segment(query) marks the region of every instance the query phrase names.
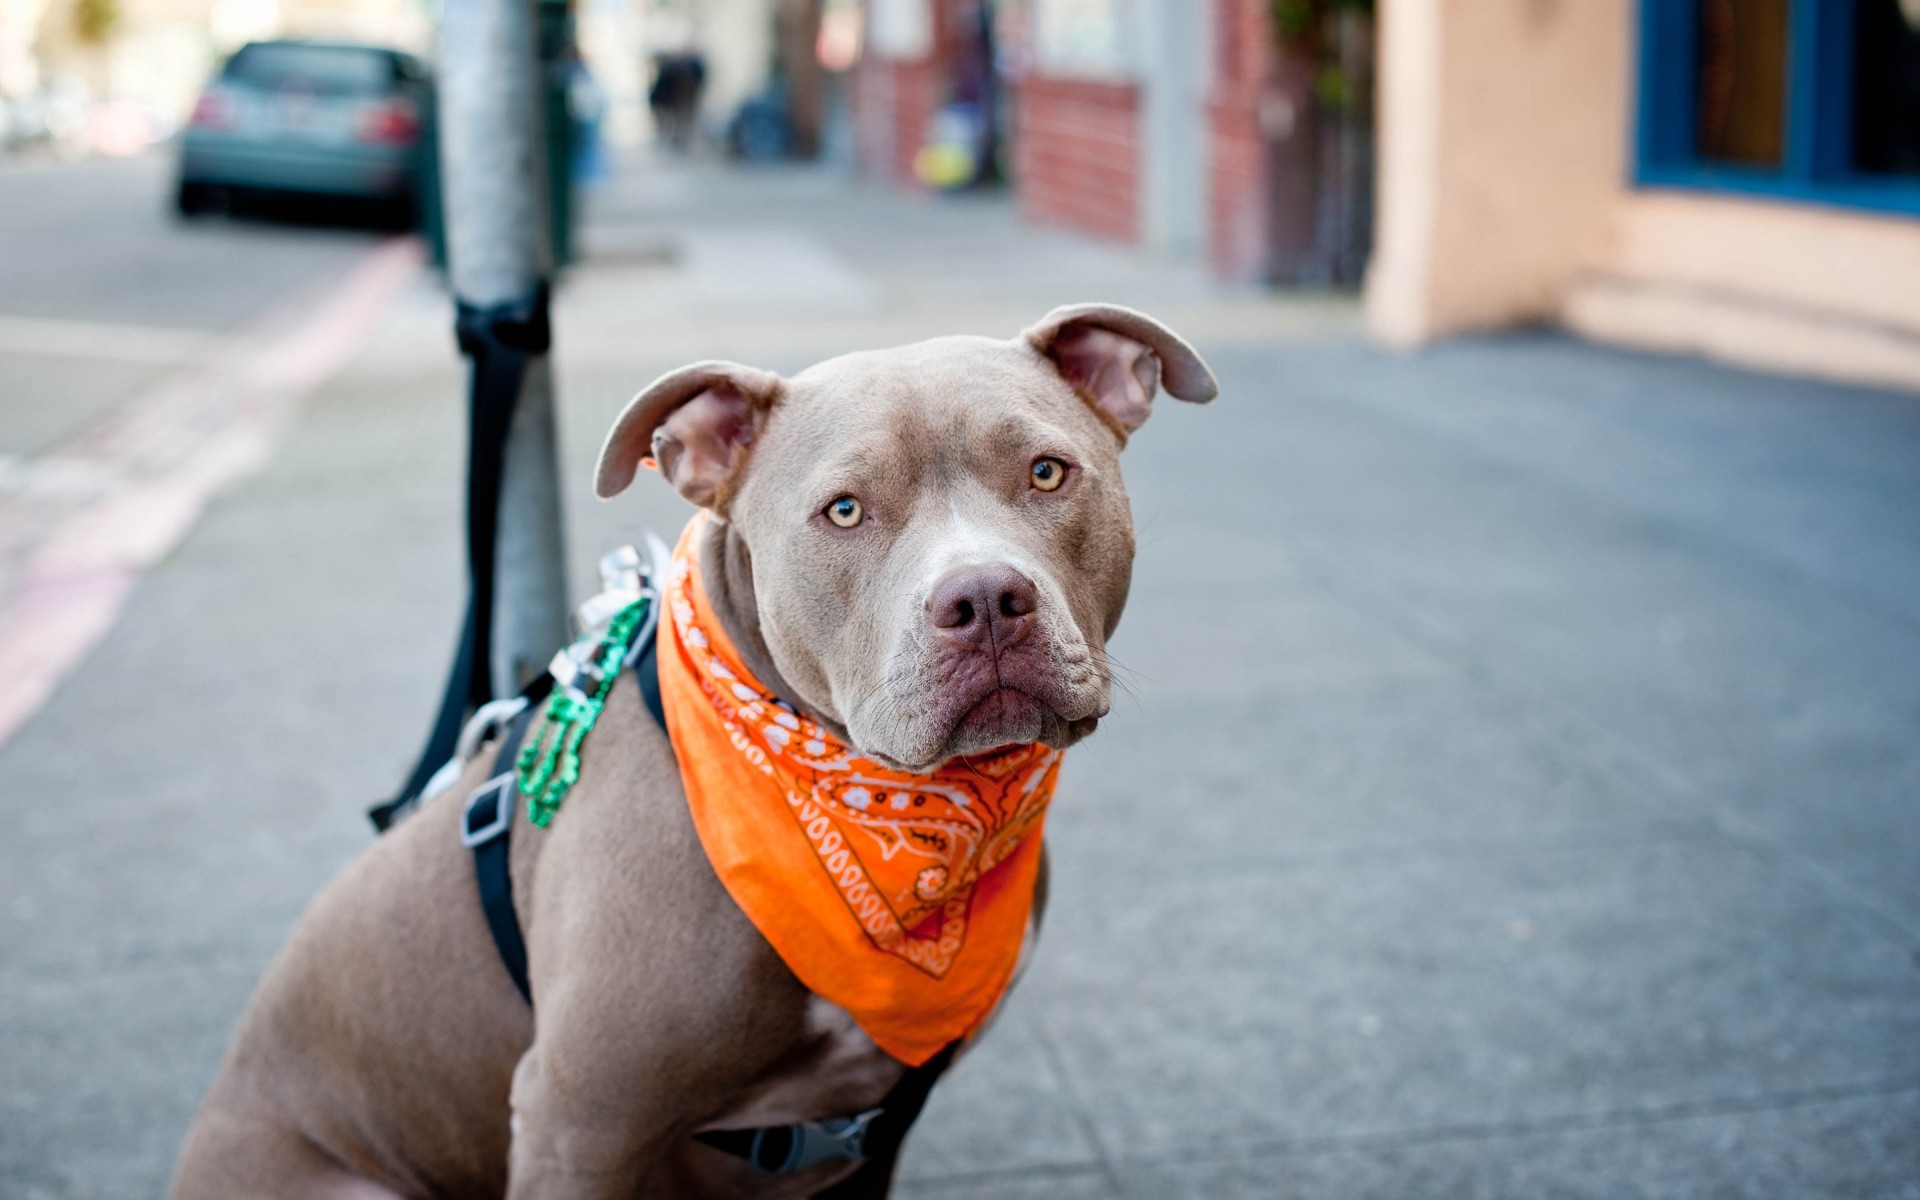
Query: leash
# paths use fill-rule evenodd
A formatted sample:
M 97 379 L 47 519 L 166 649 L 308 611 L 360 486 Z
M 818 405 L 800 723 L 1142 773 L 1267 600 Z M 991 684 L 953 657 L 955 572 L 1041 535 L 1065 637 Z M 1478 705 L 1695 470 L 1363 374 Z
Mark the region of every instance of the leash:
M 619 677 L 631 673 L 653 722 L 667 732 L 658 676 L 658 596 L 640 569 L 639 554 L 629 547 L 603 557 L 601 568 L 608 589 L 582 606 L 578 620 L 592 632 L 555 657 L 551 668 L 518 699 L 484 707 L 457 741 L 474 745 L 503 723 L 490 777 L 468 796 L 460 822 L 461 841 L 472 852 L 481 907 L 503 966 L 526 1003 L 533 1005 L 526 947 L 513 900 L 509 849 L 520 796 L 528 796 L 528 822 L 543 826 L 553 818 L 577 773 L 577 753 Z M 877 1107 L 849 1116 L 760 1128 L 696 1132 L 693 1139 L 744 1161 L 763 1175 L 790 1173 L 828 1162 L 863 1163 L 851 1178 L 820 1195 L 821 1200 L 848 1200 L 883 1195 L 904 1139 L 957 1049 L 956 1043 L 906 1073 Z M 463 759 L 456 756 L 441 771 L 457 773 Z M 528 740 L 536 718 L 544 724 L 540 735 Z
M 551 341 L 548 288 L 542 282 L 528 297 L 493 306 L 457 305 L 455 328 L 460 353 L 470 359 L 468 478 L 466 517 L 469 595 L 462 625 L 440 706 L 420 755 L 398 795 L 367 812 L 379 833 L 417 805 L 438 769 L 453 756 L 468 713 L 493 700 L 489 676 L 494 604 L 496 540 L 506 443 L 529 360 L 548 351 Z

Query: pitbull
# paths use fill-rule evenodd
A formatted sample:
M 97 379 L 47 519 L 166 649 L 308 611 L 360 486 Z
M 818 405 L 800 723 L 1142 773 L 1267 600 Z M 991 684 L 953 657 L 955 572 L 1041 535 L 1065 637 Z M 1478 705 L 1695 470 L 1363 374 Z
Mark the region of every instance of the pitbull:
M 731 900 L 696 839 L 672 746 L 631 687 L 616 687 L 590 739 L 564 813 L 545 830 L 518 821 L 510 866 L 538 1009 L 530 1009 L 504 971 L 476 898 L 475 869 L 459 835 L 461 800 L 491 772 L 486 751 L 446 790 L 349 863 L 318 895 L 258 987 L 186 1141 L 172 1190 L 179 1200 L 258 1196 L 294 1200 L 389 1200 L 400 1197 L 813 1197 L 861 1170 L 867 1195 L 885 1196 L 892 1164 L 825 1162 L 789 1175 L 766 1175 L 694 1138 L 695 1132 L 814 1120 L 874 1107 L 905 1073 L 841 1008 L 810 994 Z M 1068 746 L 1088 736 L 1110 705 L 1104 650 L 1128 595 L 1135 540 L 1117 458 L 1161 387 L 1181 401 L 1208 402 L 1218 391 L 1211 372 L 1185 340 L 1147 316 L 1117 306 L 1061 307 L 1011 341 L 956 336 L 829 360 L 788 379 L 734 363 L 704 362 L 666 375 L 637 396 L 610 431 L 597 467 L 602 498 L 622 492 L 648 457 L 686 500 L 707 510 L 698 563 L 718 618 L 749 669 L 778 694 L 868 757 L 908 773 L 1016 743 Z

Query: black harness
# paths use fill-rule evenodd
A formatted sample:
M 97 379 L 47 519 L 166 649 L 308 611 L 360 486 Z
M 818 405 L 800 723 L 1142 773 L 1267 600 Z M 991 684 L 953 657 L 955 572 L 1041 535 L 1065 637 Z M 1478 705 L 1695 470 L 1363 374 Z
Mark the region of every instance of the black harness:
M 695 1140 L 745 1160 L 760 1173 L 787 1173 L 831 1161 L 864 1163 L 852 1177 L 819 1196 L 836 1200 L 884 1195 L 903 1141 L 936 1082 L 951 1061 L 956 1047 L 950 1045 L 922 1066 L 910 1068 L 877 1108 L 847 1117 L 752 1129 L 695 1132 Z M 504 729 L 494 760 L 494 774 L 467 799 L 460 826 L 462 842 L 472 851 L 481 905 L 501 961 L 522 997 L 533 1004 L 526 947 L 513 901 L 509 850 L 517 803 L 516 758 L 523 739 L 553 681 L 544 675 L 526 691 L 527 703 Z M 651 631 L 629 660 L 645 706 L 663 732 L 667 729 L 659 688 L 656 636 Z

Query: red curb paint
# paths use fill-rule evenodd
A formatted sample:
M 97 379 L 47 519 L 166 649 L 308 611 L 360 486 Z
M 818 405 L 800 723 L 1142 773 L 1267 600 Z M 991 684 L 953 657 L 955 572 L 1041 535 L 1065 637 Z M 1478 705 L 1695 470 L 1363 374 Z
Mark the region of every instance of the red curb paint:
M 94 430 L 63 456 L 101 467 L 126 479 L 54 526 L 22 564 L 19 584 L 0 610 L 0 747 L 32 716 L 111 628 L 141 574 L 182 540 L 213 496 L 265 464 L 296 403 L 346 364 L 365 342 L 396 296 L 418 273 L 422 255 L 414 240 L 397 237 L 371 252 L 323 295 L 303 297 L 234 342 L 224 352 L 125 405 L 116 419 Z

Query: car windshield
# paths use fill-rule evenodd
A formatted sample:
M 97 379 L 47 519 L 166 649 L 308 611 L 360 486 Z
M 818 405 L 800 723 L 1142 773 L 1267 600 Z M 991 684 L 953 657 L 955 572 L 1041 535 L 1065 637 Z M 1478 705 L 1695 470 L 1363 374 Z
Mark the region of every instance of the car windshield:
M 388 91 L 393 85 L 395 74 L 392 57 L 375 49 L 282 43 L 255 43 L 242 48 L 229 61 L 221 76 L 225 82 L 266 90 L 286 90 L 295 89 L 334 94 L 370 94 Z

